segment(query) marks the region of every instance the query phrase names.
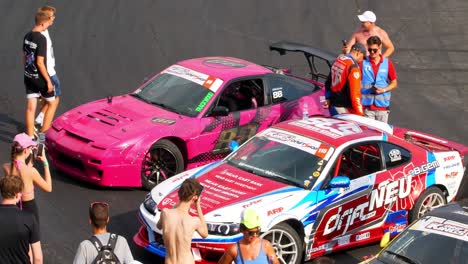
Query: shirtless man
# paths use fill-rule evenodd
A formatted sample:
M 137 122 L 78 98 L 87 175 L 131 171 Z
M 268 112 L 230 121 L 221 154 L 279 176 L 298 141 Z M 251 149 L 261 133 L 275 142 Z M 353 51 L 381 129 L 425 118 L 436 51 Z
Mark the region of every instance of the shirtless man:
M 191 242 L 193 234 L 196 230 L 201 237 L 206 238 L 208 235 L 208 230 L 202 211 L 200 203 L 200 197 L 203 187 L 197 179 L 189 178 L 183 182 L 178 192 L 179 202 L 173 209 L 163 209 L 161 216 L 157 224 L 157 228 L 163 230 L 163 238 L 166 249 L 166 253 L 165 264 L 182 264 L 195 263 L 194 259 L 191 252 Z M 192 204 L 196 204 L 197 217 L 194 217 L 189 214 Z
M 371 36 L 377 36 L 381 39 L 383 48 L 386 50 L 382 55 L 385 57 L 389 57 L 393 53 L 395 49 L 393 44 L 385 30 L 379 27 L 375 24 L 376 20 L 376 15 L 371 11 L 365 11 L 362 15 L 358 15 L 358 17 L 361 22 L 361 27 L 353 33 L 351 37 L 343 47 L 343 52 L 346 54 L 350 52 L 350 49 L 356 42 L 361 43 L 367 47 L 367 39 Z

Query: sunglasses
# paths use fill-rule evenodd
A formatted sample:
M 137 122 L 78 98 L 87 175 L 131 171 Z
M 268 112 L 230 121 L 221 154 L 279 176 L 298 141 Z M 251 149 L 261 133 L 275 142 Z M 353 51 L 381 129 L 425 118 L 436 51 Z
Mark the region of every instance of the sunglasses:
M 257 235 L 257 237 L 260 233 L 261 231 L 262 230 L 258 229 L 253 231 L 247 230 L 246 232 L 250 235 L 248 236 L 252 236 Z
M 368 48 L 368 52 L 371 53 L 377 53 L 379 49 L 376 49 Z

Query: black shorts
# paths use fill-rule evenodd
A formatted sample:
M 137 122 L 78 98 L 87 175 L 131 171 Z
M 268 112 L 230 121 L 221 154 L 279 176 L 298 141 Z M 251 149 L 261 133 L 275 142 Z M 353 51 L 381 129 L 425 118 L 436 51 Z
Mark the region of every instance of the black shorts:
M 24 78 L 24 82 L 26 90 L 27 99 L 32 98 L 37 98 L 42 97 L 43 99 L 47 101 L 51 101 L 55 100 L 55 92 L 53 91 L 49 93 L 47 87 L 47 85 L 45 81 L 41 79 L 35 79 L 35 80 L 28 78 Z
M 36 202 L 34 198 L 33 200 L 27 201 L 22 201 L 21 204 L 22 210 L 27 211 L 33 214 L 36 219 L 36 220 L 38 224 L 40 223 L 39 219 L 39 215 L 37 203 Z

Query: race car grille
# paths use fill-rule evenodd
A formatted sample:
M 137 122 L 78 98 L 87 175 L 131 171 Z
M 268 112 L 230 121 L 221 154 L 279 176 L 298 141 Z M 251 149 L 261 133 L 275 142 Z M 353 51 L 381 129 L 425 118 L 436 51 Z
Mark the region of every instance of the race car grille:
M 57 156 L 60 162 L 69 166 L 73 167 L 82 171 L 85 171 L 84 167 L 81 161 L 81 160 L 68 156 L 62 153 L 61 154 Z

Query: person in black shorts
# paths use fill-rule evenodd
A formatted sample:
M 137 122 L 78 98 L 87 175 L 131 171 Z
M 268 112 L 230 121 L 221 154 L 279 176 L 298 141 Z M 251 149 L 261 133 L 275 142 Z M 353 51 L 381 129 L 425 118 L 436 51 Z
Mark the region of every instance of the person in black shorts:
M 23 182 L 21 178 L 16 176 L 7 176 L 0 179 L 0 187 L 2 199 L 0 206 L 0 262 L 3 264 L 32 263 L 29 254 L 30 252 L 34 264 L 39 263 L 43 263 L 43 256 L 41 247 L 39 229 L 36 221 L 33 215 L 29 212 L 21 211 L 16 205 L 21 198 L 21 194 L 23 190 Z
M 23 43 L 24 82 L 26 89 L 27 100 L 26 117 L 26 133 L 33 138 L 34 134 L 34 121 L 37 104 L 37 99 L 41 96 L 45 101 L 50 104 L 55 100 L 54 88 L 51 80 L 48 74 L 46 65 L 47 51 L 47 39 L 40 33 L 47 29 L 53 22 L 53 20 L 46 12 L 37 12 L 35 18 L 35 25 L 33 29 L 24 36 Z

